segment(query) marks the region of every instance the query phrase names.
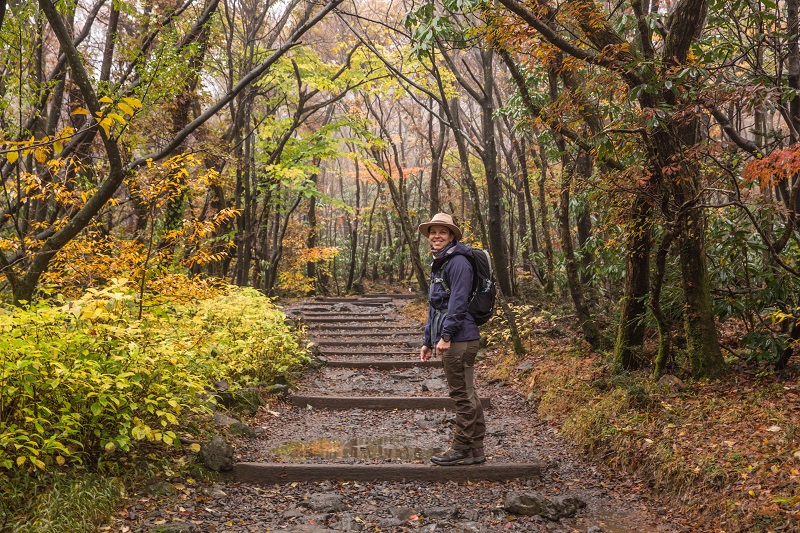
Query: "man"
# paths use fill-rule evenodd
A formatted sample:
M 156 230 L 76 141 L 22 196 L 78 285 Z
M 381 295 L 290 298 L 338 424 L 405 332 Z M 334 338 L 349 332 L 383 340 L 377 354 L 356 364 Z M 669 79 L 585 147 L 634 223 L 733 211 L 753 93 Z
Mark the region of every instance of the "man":
M 450 395 L 456 406 L 456 422 L 450 450 L 430 458 L 433 463 L 442 466 L 481 464 L 486 460 L 484 450 L 485 424 L 482 406 L 474 388 L 474 364 L 479 346 L 480 335 L 475 321 L 467 310 L 472 288 L 473 269 L 471 262 L 471 249 L 460 242 L 462 233 L 449 214 L 438 213 L 430 221 L 419 225 L 419 232 L 429 240 L 433 257 L 431 279 L 429 291 L 429 308 L 420 360 L 425 361 L 430 359 L 434 352 L 441 355 Z

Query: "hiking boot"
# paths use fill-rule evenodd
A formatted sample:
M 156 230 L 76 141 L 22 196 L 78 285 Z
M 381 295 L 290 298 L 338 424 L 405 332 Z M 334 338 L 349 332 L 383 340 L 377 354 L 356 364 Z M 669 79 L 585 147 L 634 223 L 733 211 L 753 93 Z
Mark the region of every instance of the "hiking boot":
M 441 466 L 470 465 L 474 463 L 470 449 L 462 450 L 451 449 L 446 452 L 441 454 L 432 456 L 430 461 L 435 464 Z
M 480 464 L 485 462 L 486 460 L 485 454 L 483 445 L 479 447 L 475 447 L 470 450 L 471 454 L 472 464 Z

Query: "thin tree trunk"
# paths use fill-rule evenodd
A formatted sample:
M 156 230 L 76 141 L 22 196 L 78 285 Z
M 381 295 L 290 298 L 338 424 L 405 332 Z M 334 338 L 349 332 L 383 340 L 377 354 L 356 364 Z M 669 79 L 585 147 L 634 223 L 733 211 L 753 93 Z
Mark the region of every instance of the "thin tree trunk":
M 542 226 L 542 234 L 545 252 L 545 264 L 546 272 L 544 284 L 544 289 L 546 294 L 553 294 L 554 288 L 554 255 L 550 222 L 548 213 L 547 196 L 545 187 L 547 174 L 549 169 L 545 148 L 543 144 L 539 144 L 540 175 L 537 181 L 539 196 L 540 217 Z
M 574 253 L 569 212 L 570 193 L 572 178 L 571 170 L 565 164 L 562 173 L 561 191 L 558 212 L 561 245 L 565 263 L 565 267 L 570 294 L 585 338 L 593 348 L 599 347 L 601 340 L 600 332 L 596 325 L 586 302 Z
M 653 277 L 650 289 L 650 307 L 657 324 L 659 339 L 658 352 L 655 360 L 653 377 L 656 381 L 662 376 L 667 362 L 671 353 L 672 338 L 669 324 L 661 308 L 660 301 L 660 296 L 666 269 L 666 263 L 674 237 L 674 231 L 668 228 L 663 236 L 656 255 Z
M 651 223 L 650 219 L 651 207 L 645 194 L 641 193 L 635 197 L 627 240 L 625 282 L 614 352 L 615 363 L 621 368 L 627 370 L 639 369 L 643 361 L 641 350 L 645 332 L 645 324 L 646 298 L 649 290 L 651 294 L 651 307 L 655 305 L 660 313 L 658 302 L 652 302 L 652 298 L 660 295 L 661 280 L 654 280 L 652 288 L 649 283 L 649 257 L 651 246 L 650 227 Z M 662 326 L 658 325 L 661 339 L 667 339 L 662 333 Z M 663 264 L 661 274 L 663 279 Z

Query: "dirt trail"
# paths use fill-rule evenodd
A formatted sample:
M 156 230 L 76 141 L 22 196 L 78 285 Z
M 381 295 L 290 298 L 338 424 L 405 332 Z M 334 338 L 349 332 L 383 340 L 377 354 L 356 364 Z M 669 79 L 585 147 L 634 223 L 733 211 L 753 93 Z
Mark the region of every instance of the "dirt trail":
M 540 531 L 606 533 L 692 531 L 648 495 L 637 480 L 620 477 L 577 456 L 554 429 L 537 419 L 533 409 L 520 394 L 502 382 L 487 382 L 478 363 L 475 384 L 487 408 L 486 465 L 437 468 L 429 463 L 430 456 L 448 447 L 452 414 L 440 360 L 422 366 L 417 359 L 422 325 L 405 322 L 397 308 L 406 301 L 398 298 L 370 298 L 305 301 L 286 310 L 306 324 L 326 366 L 308 373 L 286 401 L 263 407 L 249 423 L 256 436 L 235 439 L 235 480 L 189 487 L 180 482 L 176 491 L 161 496 L 145 495 L 115 524 L 118 531 L 150 531 L 283 532 L 417 531 L 440 532 Z M 528 516 L 509 511 L 512 501 L 525 502 L 525 495 L 553 505 L 541 515 Z M 572 509 L 563 502 L 580 502 Z

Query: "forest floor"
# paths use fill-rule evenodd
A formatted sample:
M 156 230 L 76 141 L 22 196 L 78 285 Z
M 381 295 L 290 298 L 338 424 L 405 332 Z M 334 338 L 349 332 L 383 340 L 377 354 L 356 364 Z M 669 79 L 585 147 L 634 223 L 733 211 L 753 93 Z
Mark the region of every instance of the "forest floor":
M 331 480 L 255 485 L 220 479 L 203 481 L 176 468 L 133 495 L 102 530 L 118 532 L 217 532 L 446 531 L 541 531 L 597 533 L 727 531 L 797 531 L 798 473 L 798 402 L 786 408 L 779 401 L 797 401 L 797 375 L 752 383 L 740 376 L 735 387 L 728 382 L 673 385 L 665 389 L 641 390 L 641 384 L 615 382 L 598 356 L 584 353 L 568 328 L 540 322 L 538 339 L 526 356 L 514 356 L 502 349 L 486 349 L 475 373 L 480 396 L 492 398 L 493 408 L 487 411 L 487 464 L 543 461 L 542 477 L 507 481 L 427 482 L 352 482 Z M 444 411 L 403 410 L 373 411 L 358 409 L 334 411 L 295 406 L 273 398 L 246 422 L 257 434 L 251 438 L 231 436 L 237 461 L 362 464 L 427 463 L 431 454 L 447 448 L 452 415 Z M 446 388 L 441 368 L 416 368 L 388 371 L 325 368 L 307 371 L 296 384 L 298 393 L 348 396 L 376 394 L 445 396 Z M 575 497 L 587 505 L 574 515 L 554 519 L 510 513 L 505 503 L 510 496 L 534 493 L 545 498 Z M 399 304 L 393 324 L 418 324 L 423 306 Z M 723 459 L 737 462 L 723 468 Z M 604 409 L 603 418 L 591 409 Z M 749 396 L 758 391 L 759 403 Z
M 694 380 L 688 375 L 684 352 L 677 350 L 665 377 L 656 384 L 647 365 L 641 372 L 621 373 L 614 369 L 607 354 L 594 353 L 567 321 L 535 308 L 520 320 L 533 324 L 533 335 L 527 340 L 527 353 L 517 356 L 505 347 L 493 351 L 489 373 L 505 380 L 536 404 L 537 415 L 588 457 L 638 480 L 660 496 L 673 513 L 692 525 L 691 530 L 718 533 L 800 531 L 800 362 L 796 355 L 787 369 L 778 373 L 766 361 L 748 360 L 740 343 L 746 328 L 731 321 L 719 325 L 720 342 L 726 347 L 727 373 L 718 380 Z M 655 353 L 655 346 L 645 347 L 645 353 Z

